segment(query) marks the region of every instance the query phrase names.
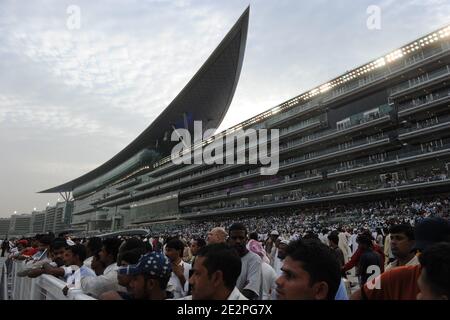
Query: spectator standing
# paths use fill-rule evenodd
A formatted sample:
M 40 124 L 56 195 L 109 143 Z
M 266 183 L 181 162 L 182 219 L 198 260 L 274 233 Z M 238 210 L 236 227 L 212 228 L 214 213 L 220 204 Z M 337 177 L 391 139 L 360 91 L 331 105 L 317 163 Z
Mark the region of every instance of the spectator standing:
M 235 248 L 241 258 L 242 266 L 241 273 L 237 281 L 237 286 L 238 288 L 244 296 L 251 300 L 258 299 L 261 289 L 262 268 L 261 263 L 261 258 L 257 255 L 246 248 L 247 240 L 247 229 L 243 224 L 235 223 L 229 227 L 229 245 Z

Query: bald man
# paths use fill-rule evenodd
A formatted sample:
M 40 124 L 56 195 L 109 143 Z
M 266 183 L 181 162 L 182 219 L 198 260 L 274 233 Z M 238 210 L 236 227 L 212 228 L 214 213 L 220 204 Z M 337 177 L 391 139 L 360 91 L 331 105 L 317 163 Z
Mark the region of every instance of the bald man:
M 208 232 L 207 239 L 207 244 L 225 243 L 226 242 L 227 234 L 227 233 L 224 228 L 220 227 L 215 227 L 210 231 Z

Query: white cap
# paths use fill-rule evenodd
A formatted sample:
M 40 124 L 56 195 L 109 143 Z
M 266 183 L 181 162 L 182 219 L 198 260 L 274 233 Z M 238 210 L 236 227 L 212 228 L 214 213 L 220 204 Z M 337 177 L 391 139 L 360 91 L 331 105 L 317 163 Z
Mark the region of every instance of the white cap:
M 274 230 L 269 234 L 272 235 L 277 235 L 278 236 L 279 235 L 278 231 Z

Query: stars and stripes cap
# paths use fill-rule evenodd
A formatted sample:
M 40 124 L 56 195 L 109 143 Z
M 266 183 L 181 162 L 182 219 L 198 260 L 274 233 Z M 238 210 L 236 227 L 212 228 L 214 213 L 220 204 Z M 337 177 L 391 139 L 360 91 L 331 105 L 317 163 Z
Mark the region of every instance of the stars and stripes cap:
M 163 253 L 157 252 L 152 252 L 142 256 L 137 263 L 133 265 L 129 265 L 125 267 L 121 267 L 118 269 L 118 273 L 124 275 L 134 275 L 143 274 L 163 278 L 170 277 L 172 272 L 171 265 L 167 257 Z

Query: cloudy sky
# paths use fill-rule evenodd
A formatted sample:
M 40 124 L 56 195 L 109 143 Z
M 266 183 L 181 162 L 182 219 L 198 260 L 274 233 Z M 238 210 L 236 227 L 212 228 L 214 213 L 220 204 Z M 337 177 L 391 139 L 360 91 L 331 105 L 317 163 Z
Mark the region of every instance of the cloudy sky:
M 243 68 L 235 96 L 220 131 L 293 97 L 350 69 L 384 54 L 418 37 L 450 23 L 450 3 L 446 0 L 357 0 L 317 0 L 313 1 L 293 0 L 222 0 L 187 0 L 21 1 L 0 0 L 0 217 L 10 216 L 13 212 L 30 213 L 34 208 L 43 209 L 48 202 L 54 203 L 60 195 L 38 195 L 37 191 L 60 184 L 88 172 L 109 159 L 129 143 L 157 117 L 195 73 L 248 5 L 251 5 L 249 32 Z M 369 29 L 367 8 L 374 5 L 381 9 L 380 29 Z M 77 23 L 77 7 L 80 11 L 79 29 Z

